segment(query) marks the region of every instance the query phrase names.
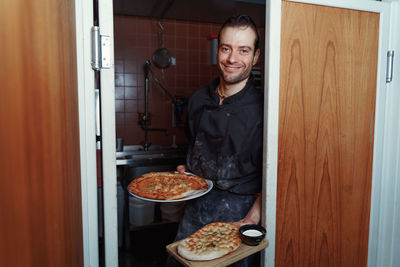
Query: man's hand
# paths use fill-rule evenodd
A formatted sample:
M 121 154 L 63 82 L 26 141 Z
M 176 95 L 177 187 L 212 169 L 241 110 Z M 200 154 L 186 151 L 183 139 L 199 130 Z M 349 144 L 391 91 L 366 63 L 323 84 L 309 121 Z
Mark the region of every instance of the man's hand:
M 249 224 L 257 224 L 260 222 L 261 216 L 261 194 L 259 194 L 253 205 L 245 217 L 239 221 L 233 222 L 236 226 L 241 227 L 242 225 Z
M 258 224 L 259 222 L 260 221 L 250 219 L 246 217 L 238 221 L 232 223 L 234 224 L 239 228 L 244 225 L 249 224 Z
M 178 165 L 176 169 L 179 173 L 183 173 L 187 170 L 186 165 Z

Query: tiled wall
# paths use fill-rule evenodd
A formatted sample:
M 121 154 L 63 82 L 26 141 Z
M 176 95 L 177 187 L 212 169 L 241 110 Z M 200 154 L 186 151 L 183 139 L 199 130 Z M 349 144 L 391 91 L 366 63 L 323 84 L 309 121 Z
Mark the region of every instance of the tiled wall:
M 114 15 L 115 79 L 116 122 L 116 134 L 118 138 L 124 138 L 125 145 L 136 145 L 144 141 L 144 132 L 138 124 L 138 113 L 144 113 L 145 107 L 144 94 L 145 90 L 144 83 L 144 64 L 147 59 L 151 59 L 152 54 L 158 47 L 158 37 L 159 27 L 156 20 L 144 17 L 124 16 Z M 218 32 L 220 25 L 216 24 L 169 20 L 162 20 L 164 30 L 163 39 L 163 46 L 167 48 L 176 60 L 176 64 L 162 71 L 153 66 L 153 71 L 164 86 L 173 96 L 189 97 L 195 90 L 208 84 L 218 75 L 217 67 L 209 63 L 210 44 L 206 37 Z M 151 117 L 151 128 L 163 128 L 168 129 L 168 135 L 162 132 L 149 132 L 150 142 L 154 144 L 171 144 L 175 134 L 178 143 L 187 143 L 182 127 L 172 127 L 172 106 L 170 98 L 150 78 L 149 110 Z

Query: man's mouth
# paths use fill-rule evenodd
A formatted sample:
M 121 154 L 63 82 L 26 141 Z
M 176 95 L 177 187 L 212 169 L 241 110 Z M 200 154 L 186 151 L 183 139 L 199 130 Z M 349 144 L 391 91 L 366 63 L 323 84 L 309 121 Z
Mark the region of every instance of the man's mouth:
M 241 67 L 242 66 L 234 65 L 227 65 L 223 64 L 225 70 L 230 71 L 236 71 L 240 69 Z

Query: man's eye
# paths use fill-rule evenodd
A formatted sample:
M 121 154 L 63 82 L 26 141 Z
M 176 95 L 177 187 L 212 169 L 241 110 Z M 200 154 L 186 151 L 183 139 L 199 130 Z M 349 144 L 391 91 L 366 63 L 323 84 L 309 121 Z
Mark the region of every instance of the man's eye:
M 223 52 L 229 52 L 229 48 L 227 47 L 222 47 L 219 49 Z
M 241 52 L 241 54 L 248 54 L 249 52 L 250 51 L 246 49 L 242 49 Z

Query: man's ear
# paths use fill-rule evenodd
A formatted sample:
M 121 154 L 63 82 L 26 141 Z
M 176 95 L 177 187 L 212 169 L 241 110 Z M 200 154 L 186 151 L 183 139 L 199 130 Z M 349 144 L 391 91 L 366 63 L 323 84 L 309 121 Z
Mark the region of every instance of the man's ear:
M 257 49 L 255 52 L 255 54 L 253 60 L 253 66 L 257 63 L 260 55 L 260 49 Z

